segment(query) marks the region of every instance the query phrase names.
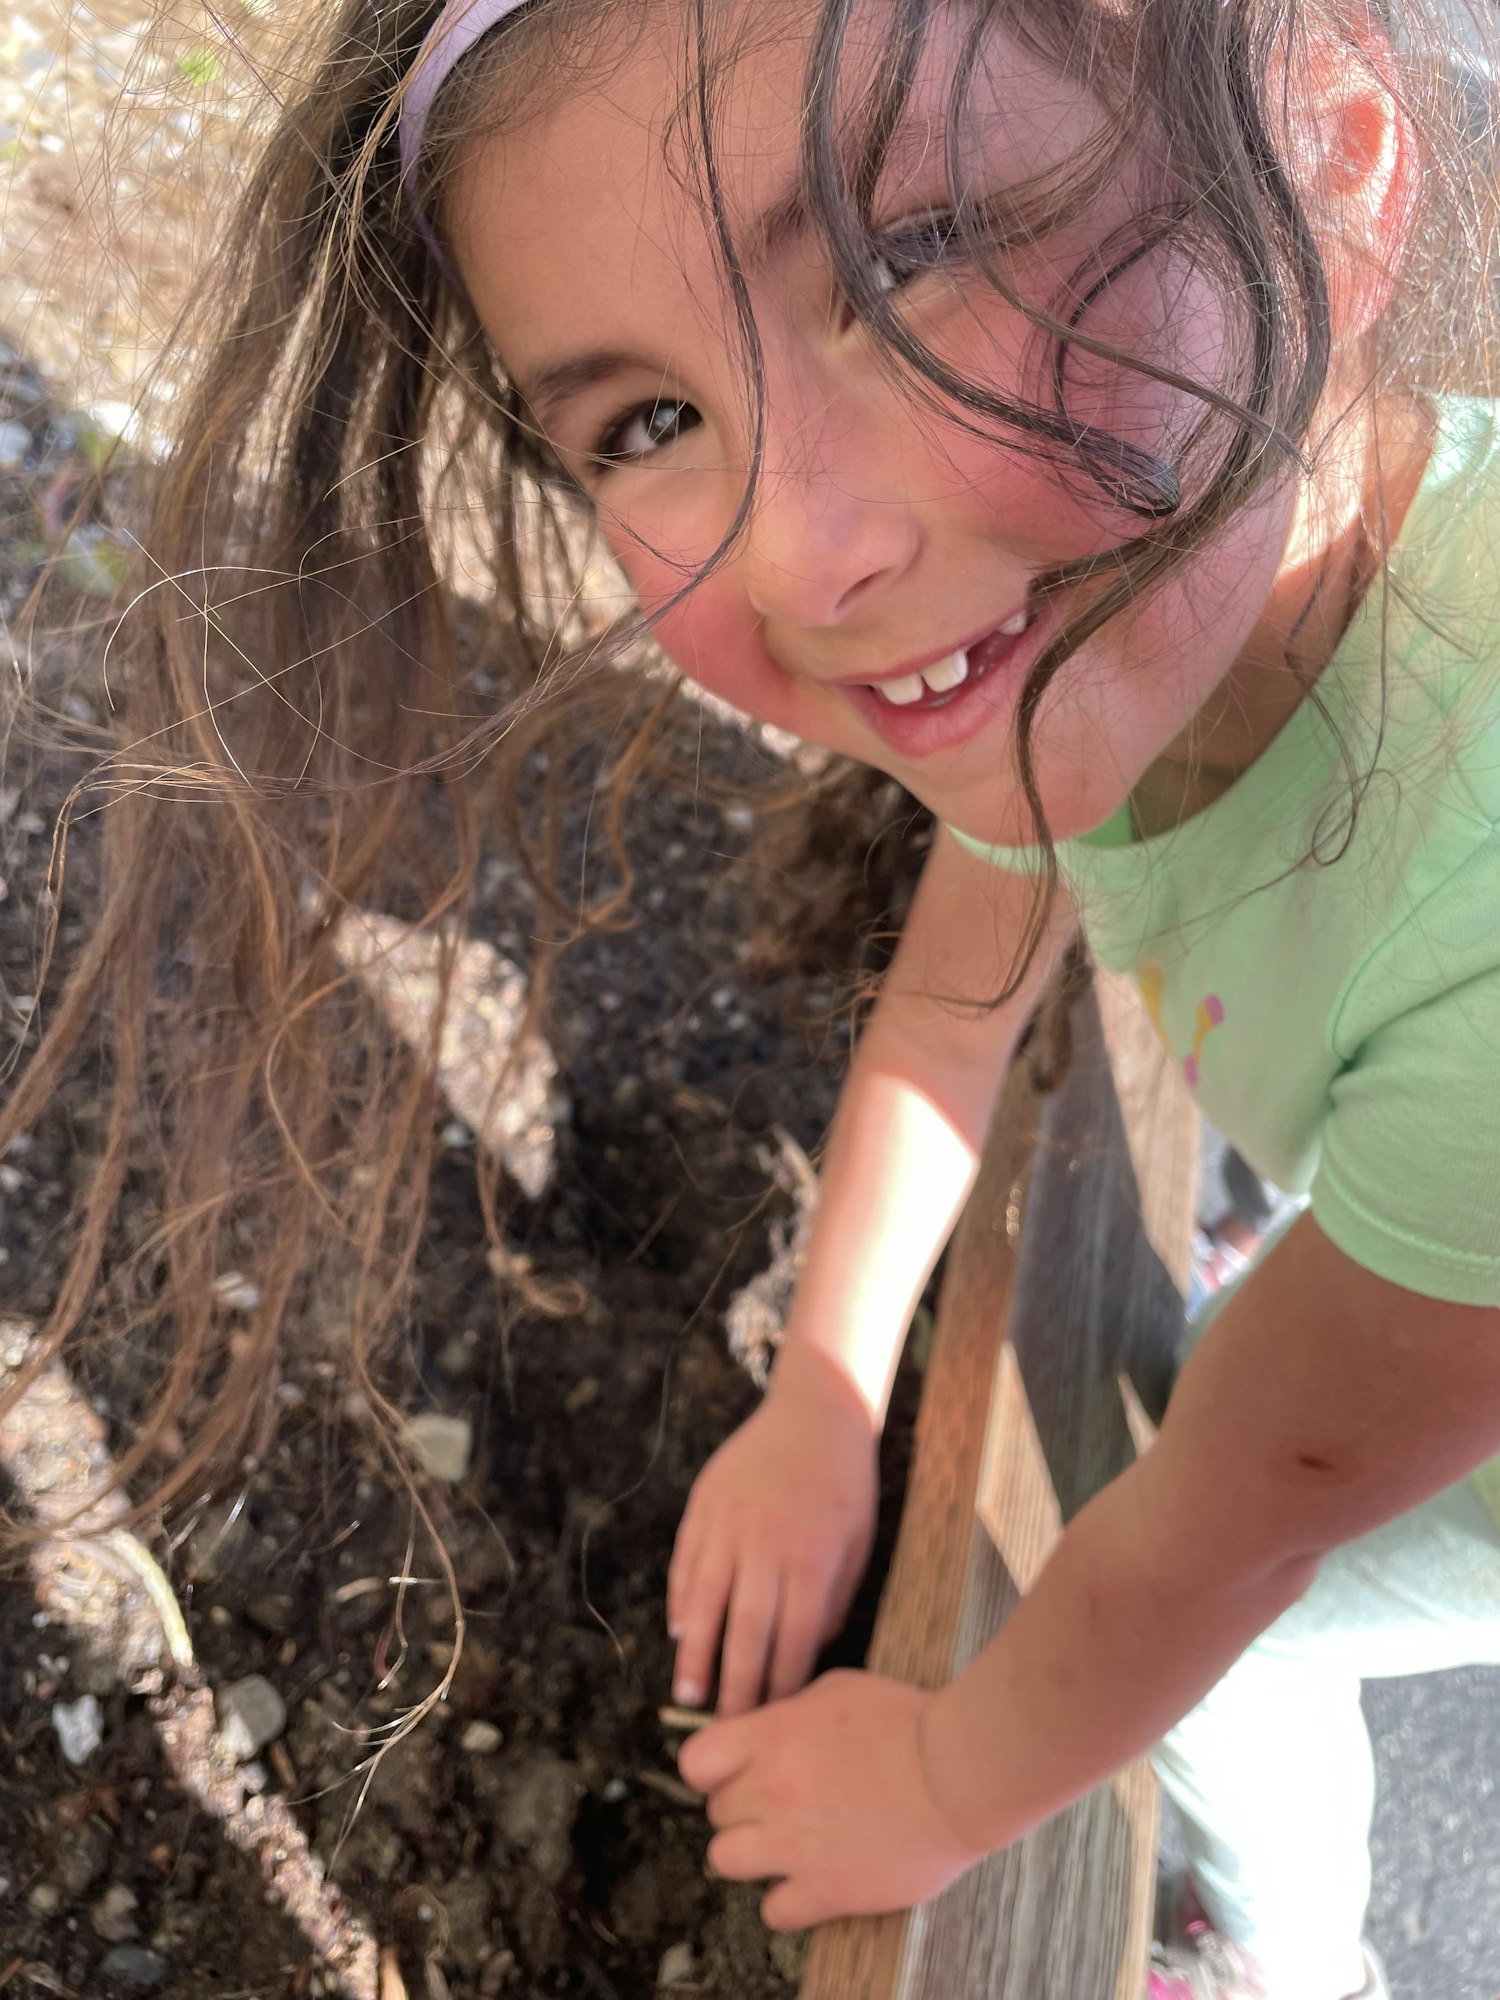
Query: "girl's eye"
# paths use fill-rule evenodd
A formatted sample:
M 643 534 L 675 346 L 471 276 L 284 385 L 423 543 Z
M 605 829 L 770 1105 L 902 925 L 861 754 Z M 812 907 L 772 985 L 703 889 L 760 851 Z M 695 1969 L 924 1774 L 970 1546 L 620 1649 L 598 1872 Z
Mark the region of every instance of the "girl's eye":
M 964 241 L 958 217 L 950 211 L 934 211 L 901 220 L 881 233 L 871 268 L 876 290 L 888 294 L 897 292 L 917 278 L 950 264 Z
M 700 425 L 702 418 L 693 405 L 679 399 L 665 398 L 640 404 L 612 421 L 601 437 L 592 455 L 599 467 L 606 468 L 641 461 Z

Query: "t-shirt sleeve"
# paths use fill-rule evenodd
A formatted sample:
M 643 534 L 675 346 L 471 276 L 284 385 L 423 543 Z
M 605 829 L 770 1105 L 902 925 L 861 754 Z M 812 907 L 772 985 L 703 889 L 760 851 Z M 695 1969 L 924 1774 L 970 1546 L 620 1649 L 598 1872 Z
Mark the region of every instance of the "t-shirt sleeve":
M 1320 1163 L 1310 1190 L 1311 1212 L 1331 1241 L 1354 1261 L 1392 1282 L 1417 1292 L 1459 1303 L 1500 1306 L 1500 959 L 1414 1006 L 1388 1017 L 1363 1038 L 1333 1082 Z

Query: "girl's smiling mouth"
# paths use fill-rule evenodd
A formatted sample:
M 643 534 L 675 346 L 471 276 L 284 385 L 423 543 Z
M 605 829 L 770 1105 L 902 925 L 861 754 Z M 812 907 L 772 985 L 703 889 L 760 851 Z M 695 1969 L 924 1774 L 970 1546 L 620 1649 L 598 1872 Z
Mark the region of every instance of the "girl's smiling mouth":
M 1057 605 L 1040 612 L 1029 604 L 970 641 L 917 665 L 908 665 L 874 681 L 849 681 L 836 685 L 891 748 L 906 756 L 923 756 L 959 746 L 986 724 L 1008 702 L 1056 621 Z

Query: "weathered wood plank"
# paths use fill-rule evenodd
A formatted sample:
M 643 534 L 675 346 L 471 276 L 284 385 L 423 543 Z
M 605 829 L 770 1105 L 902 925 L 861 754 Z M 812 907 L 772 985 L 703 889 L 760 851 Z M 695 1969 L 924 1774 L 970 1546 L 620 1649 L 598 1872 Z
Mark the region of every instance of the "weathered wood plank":
M 1001 1626 L 1039 1570 L 1066 1519 L 1127 1462 L 1163 1406 L 1188 1263 L 1197 1143 L 1196 1110 L 1126 982 L 1101 979 L 1099 1003 L 1088 995 L 1074 1006 L 1074 1062 L 1064 1089 L 1039 1103 L 1021 1067 L 1008 1080 L 973 1197 L 955 1239 L 939 1312 L 902 1527 L 868 1659 L 872 1669 L 930 1687 L 956 1674 Z M 825 1927 L 814 1939 L 801 2000 L 1137 2000 L 1147 1951 L 1156 1835 L 1154 1786 L 1143 1764 L 1071 1808 L 916 1912 Z M 1140 1392 L 1126 1406 L 1121 1377 Z

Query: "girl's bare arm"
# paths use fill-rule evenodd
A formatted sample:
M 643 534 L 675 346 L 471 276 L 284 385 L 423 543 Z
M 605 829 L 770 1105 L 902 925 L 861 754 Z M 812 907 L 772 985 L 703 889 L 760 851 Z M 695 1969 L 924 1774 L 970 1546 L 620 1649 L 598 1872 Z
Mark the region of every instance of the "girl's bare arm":
M 1071 904 L 1061 887 L 1044 937 L 1018 992 L 999 1007 L 986 1007 L 1005 980 L 1035 892 L 1031 880 L 990 868 L 940 829 L 874 1014 L 860 1042 L 831 1133 L 808 1255 L 774 1377 L 779 1386 L 809 1365 L 822 1370 L 831 1362 L 853 1387 L 877 1429 L 883 1421 L 900 1345 L 912 1312 L 974 1180 L 983 1139 L 1018 1039 L 1076 924 Z
M 914 1305 L 972 1183 L 986 1128 L 1015 1043 L 1073 924 L 1064 898 L 1017 993 L 999 1008 L 987 1005 L 1003 985 L 1029 908 L 1030 884 L 991 870 L 940 831 L 871 1023 L 861 1040 L 835 1119 L 804 1271 L 765 1401 L 704 1467 L 689 1497 L 668 1570 L 667 1624 L 679 1641 L 673 1683 L 679 1702 L 703 1701 L 719 1659 L 719 1708 L 728 1716 L 801 1687 L 820 1647 L 840 1626 L 869 1554 L 877 1502 L 876 1440 L 883 1421 L 897 1356 Z
M 1309 1588 L 1324 1554 L 1431 1497 L 1500 1451 L 1500 1309 L 1454 1304 L 1409 1292 L 1354 1264 L 1305 1216 L 1241 1288 L 1185 1367 L 1158 1439 L 1140 1461 L 1098 1495 L 1068 1526 L 1048 1566 L 1003 1632 L 958 1679 L 933 1698 L 923 1724 L 923 1763 L 935 1804 L 977 1852 L 1001 1847 L 1142 1753 L 1198 1701 L 1252 1640 Z

